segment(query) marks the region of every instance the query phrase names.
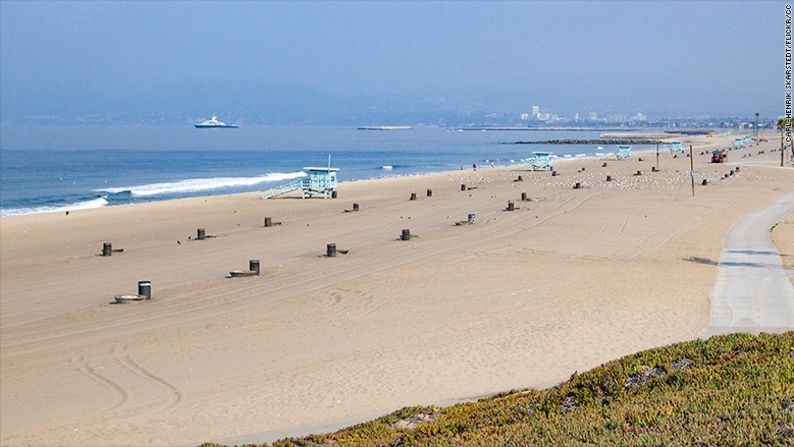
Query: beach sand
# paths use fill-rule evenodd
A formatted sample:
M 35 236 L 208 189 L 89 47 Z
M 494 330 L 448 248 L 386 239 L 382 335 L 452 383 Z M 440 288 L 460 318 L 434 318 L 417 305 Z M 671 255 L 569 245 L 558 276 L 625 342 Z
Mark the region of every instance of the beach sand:
M 732 139 L 694 137 L 697 177 L 711 180 L 690 196 L 689 158 L 662 153 L 660 173 L 649 173 L 655 157 L 625 161 L 567 160 L 556 163 L 560 175 L 491 169 L 344 183 L 336 200 L 260 199 L 256 193 L 218 196 L 0 219 L 0 413 L 0 442 L 4 445 L 189 445 L 212 440 L 271 440 L 275 437 L 331 430 L 409 405 L 442 404 L 517 388 L 549 386 L 601 363 L 636 351 L 698 337 L 707 326 L 716 266 L 689 258 L 718 259 L 724 234 L 737 219 L 794 187 L 794 169 L 775 169 L 779 144 L 772 133 L 761 146 L 730 152 L 730 161 L 754 161 L 726 180 L 719 179 L 732 165 L 710 165 L 700 151 Z M 137 280 L 151 280 L 154 300 L 142 304 L 110 305 L 115 294 L 136 293 Z M 227 279 L 228 271 L 247 268 L 249 259 L 261 260 L 262 277 Z M 110 257 L 97 256 L 106 240 L 125 250 Z M 326 243 L 334 243 L 349 254 L 324 258 Z M 218 237 L 202 241 L 189 240 L 199 226 Z M 453 226 L 476 212 L 476 225 Z M 284 224 L 263 229 L 265 215 Z M 419 237 L 398 241 L 401 228 Z M 521 191 L 537 201 L 519 202 Z M 520 209 L 503 211 L 509 199 Z M 478 189 L 460 192 L 461 182 Z M 356 201 L 362 210 L 345 214 Z

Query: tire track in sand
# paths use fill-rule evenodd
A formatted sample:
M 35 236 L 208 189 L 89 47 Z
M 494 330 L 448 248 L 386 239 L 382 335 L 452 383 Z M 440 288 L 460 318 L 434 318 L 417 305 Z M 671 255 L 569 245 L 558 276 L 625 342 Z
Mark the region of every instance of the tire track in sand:
M 629 222 L 629 218 L 625 217 L 622 225 L 618 231 L 618 232 L 611 236 L 607 241 L 609 243 L 613 242 L 615 240 L 621 236 L 625 230 Z
M 114 411 L 126 403 L 129 398 L 128 392 L 120 385 L 112 380 L 97 372 L 85 359 L 83 355 L 80 355 L 74 363 L 76 363 L 78 372 L 92 380 L 101 384 L 115 393 L 116 395 L 115 403 L 109 408 L 103 411 Z M 74 359 L 70 357 L 69 362 L 72 363 Z
M 119 357 L 124 367 L 130 370 L 135 374 L 153 381 L 165 387 L 170 390 L 170 401 L 167 406 L 160 410 L 162 412 L 170 409 L 178 405 L 182 401 L 183 395 L 179 388 L 157 375 L 144 368 L 134 361 L 130 355 L 126 353 L 127 345 L 125 345 L 121 350 L 119 355 L 123 354 L 123 359 Z

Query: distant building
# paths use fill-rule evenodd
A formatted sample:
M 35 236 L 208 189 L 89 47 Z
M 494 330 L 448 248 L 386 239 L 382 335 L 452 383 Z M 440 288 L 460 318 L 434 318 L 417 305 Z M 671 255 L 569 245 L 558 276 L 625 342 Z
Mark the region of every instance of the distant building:
M 591 121 L 596 121 L 598 118 L 598 114 L 595 112 L 589 112 L 588 115 L 588 119 Z
M 578 112 L 576 112 L 574 116 L 574 121 L 577 121 L 578 122 L 580 117 Z
M 521 113 L 520 116 L 520 120 L 523 121 L 528 121 L 529 119 L 529 114 L 527 113 Z
M 539 119 L 540 111 L 540 107 L 536 105 L 534 106 L 532 106 L 532 112 L 531 114 L 533 118 Z
M 637 114 L 632 117 L 631 118 L 632 121 L 637 121 L 641 122 L 643 121 L 647 121 L 647 116 L 641 113 L 642 112 L 637 112 Z

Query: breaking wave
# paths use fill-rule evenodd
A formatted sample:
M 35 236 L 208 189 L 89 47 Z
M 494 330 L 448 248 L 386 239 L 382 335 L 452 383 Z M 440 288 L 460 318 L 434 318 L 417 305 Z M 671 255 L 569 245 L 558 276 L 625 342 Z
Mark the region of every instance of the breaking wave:
M 173 182 L 156 183 L 132 186 L 106 188 L 96 191 L 114 194 L 127 193 L 133 196 L 144 197 L 163 195 L 168 194 L 191 193 L 220 189 L 251 186 L 263 183 L 290 180 L 306 176 L 305 172 L 299 171 L 290 173 L 271 173 L 254 177 L 225 177 L 190 179 Z
M 109 203 L 106 197 L 98 197 L 93 199 L 61 205 L 52 205 L 14 208 L 0 210 L 0 215 L 5 216 L 22 215 L 55 212 L 62 212 L 89 209 L 104 207 L 108 205 Z

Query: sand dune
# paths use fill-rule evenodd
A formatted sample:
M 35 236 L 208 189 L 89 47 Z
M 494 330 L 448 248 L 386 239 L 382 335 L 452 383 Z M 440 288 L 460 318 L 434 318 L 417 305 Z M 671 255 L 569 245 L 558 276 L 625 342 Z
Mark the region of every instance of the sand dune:
M 2 445 L 184 445 L 209 440 L 267 440 L 277 436 L 332 429 L 408 405 L 448 402 L 519 387 L 551 385 L 572 374 L 624 354 L 701 335 L 709 322 L 709 298 L 717 268 L 686 258 L 718 259 L 724 234 L 736 219 L 793 187 L 794 170 L 772 169 L 778 156 L 773 142 L 731 153 L 731 161 L 754 161 L 726 180 L 719 180 L 733 165 L 710 165 L 699 152 L 729 140 L 694 138 L 698 177 L 711 180 L 690 197 L 689 158 L 662 154 L 660 173 L 651 173 L 652 155 L 627 161 L 567 160 L 556 163 L 561 175 L 490 169 L 343 183 L 338 200 L 261 199 L 255 194 L 195 198 L 44 215 L 0 218 L 0 331 Z M 152 280 L 154 301 L 137 305 L 110 305 L 114 294 L 134 293 L 137 280 Z M 247 268 L 248 259 L 261 259 L 262 277 L 227 279 L 228 271 Z M 105 240 L 126 251 L 108 258 L 97 256 Z M 329 259 L 322 256 L 331 241 L 350 253 Z M 218 237 L 202 241 L 189 240 L 199 226 Z M 403 227 L 419 237 L 407 242 L 397 240 Z M 269 228 L 261 226 L 265 215 L 284 224 Z M 476 225 L 453 225 L 476 212 Z M 503 210 L 510 199 L 520 208 L 510 213 Z M 478 188 L 461 193 L 460 182 Z M 355 201 L 362 211 L 345 213 Z M 518 201 L 523 191 L 534 201 Z M 571 189 L 578 180 L 585 188 Z

